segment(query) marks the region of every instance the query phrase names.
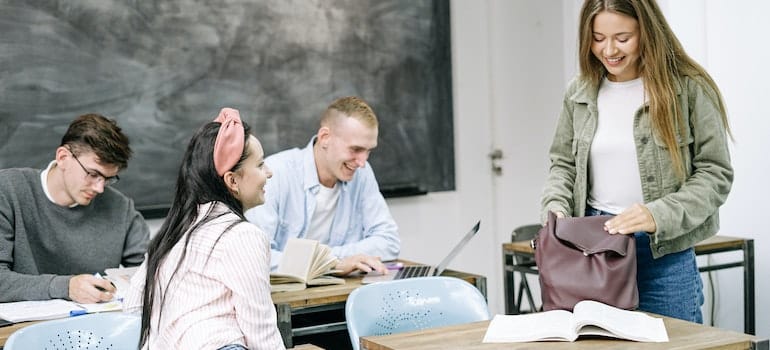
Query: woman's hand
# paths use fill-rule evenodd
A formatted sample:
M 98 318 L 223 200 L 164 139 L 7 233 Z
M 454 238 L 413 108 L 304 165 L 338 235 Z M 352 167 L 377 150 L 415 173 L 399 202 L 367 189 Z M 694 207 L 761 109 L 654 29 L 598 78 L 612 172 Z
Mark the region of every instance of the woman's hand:
M 653 217 L 647 207 L 641 204 L 636 203 L 611 219 L 605 223 L 605 230 L 612 234 L 620 233 L 621 234 L 630 234 L 641 231 L 651 233 L 657 232 L 657 227 Z

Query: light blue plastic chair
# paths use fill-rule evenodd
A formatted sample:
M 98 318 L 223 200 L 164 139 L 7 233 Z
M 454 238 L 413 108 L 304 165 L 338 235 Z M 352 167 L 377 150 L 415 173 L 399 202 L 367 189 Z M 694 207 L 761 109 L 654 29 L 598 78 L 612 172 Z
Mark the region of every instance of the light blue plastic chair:
M 449 277 L 420 277 L 369 284 L 356 289 L 348 297 L 345 310 L 347 327 L 354 350 L 359 350 L 359 337 L 373 335 L 384 335 L 422 329 L 487 320 L 491 319 L 487 304 L 483 295 L 472 285 L 460 279 Z
M 8 339 L 3 349 L 8 350 L 50 349 L 83 350 L 100 350 L 104 349 L 115 350 L 137 350 L 140 338 L 141 318 L 137 315 L 131 315 L 118 312 L 106 312 L 41 322 L 16 331 Z

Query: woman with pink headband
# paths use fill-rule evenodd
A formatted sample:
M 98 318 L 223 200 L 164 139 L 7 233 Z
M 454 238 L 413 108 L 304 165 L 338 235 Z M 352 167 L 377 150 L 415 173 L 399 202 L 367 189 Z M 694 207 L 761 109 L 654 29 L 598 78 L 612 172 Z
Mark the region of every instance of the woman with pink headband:
M 275 309 L 271 300 L 269 280 L 270 258 L 269 241 L 260 228 L 246 221 L 243 212 L 264 202 L 264 184 L 273 175 L 263 161 L 264 154 L 261 144 L 250 132 L 250 127 L 241 121 L 237 109 L 223 108 L 216 120 L 202 126 L 191 139 L 179 170 L 175 197 L 167 217 L 148 249 L 148 256 L 131 281 L 131 289 L 123 308 L 128 312 L 142 311 L 141 349 L 285 349 L 277 326 Z

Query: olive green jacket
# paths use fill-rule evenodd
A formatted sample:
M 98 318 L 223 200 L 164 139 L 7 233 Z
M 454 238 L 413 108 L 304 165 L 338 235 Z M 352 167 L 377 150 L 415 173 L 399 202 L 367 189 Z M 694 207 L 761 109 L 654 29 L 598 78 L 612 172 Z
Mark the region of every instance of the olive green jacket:
M 680 77 L 675 87 L 684 116 L 687 121 L 686 134 L 682 135 L 677 126 L 677 138 L 685 161 L 686 179 L 683 184 L 679 181 L 664 143 L 653 133 L 647 105 L 641 107 L 636 113 L 634 119 L 634 134 L 644 202 L 655 220 L 657 231 L 652 234 L 651 245 L 653 256 L 657 258 L 669 253 L 682 251 L 715 234 L 719 228 L 718 208 L 725 202 L 733 182 L 733 169 L 731 165 L 726 132 L 712 90 L 704 83 L 689 77 Z M 585 216 L 588 187 L 588 167 L 589 151 L 597 126 L 598 117 L 597 102 L 598 91 L 585 81 L 574 79 L 564 95 L 563 105 L 550 151 L 550 171 L 543 191 L 541 217 L 543 223 L 549 210 L 579 216 Z

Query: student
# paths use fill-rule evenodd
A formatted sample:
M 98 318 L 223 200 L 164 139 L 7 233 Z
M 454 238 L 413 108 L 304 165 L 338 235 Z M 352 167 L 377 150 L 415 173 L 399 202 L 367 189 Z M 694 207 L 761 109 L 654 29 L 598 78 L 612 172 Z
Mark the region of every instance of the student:
M 149 229 L 140 213 L 136 211 L 132 201 L 111 186 L 119 180 L 118 173 L 126 167 L 131 154 L 128 139 L 114 121 L 97 114 L 86 114 L 77 118 L 71 123 L 55 153 L 55 159 L 44 169 L 17 168 L 0 170 L 0 302 L 62 298 L 84 303 L 93 303 L 112 299 L 115 288 L 110 283 L 93 275 L 108 268 L 139 265 L 143 260 L 149 234 Z
M 726 201 L 733 179 L 727 141 L 729 130 L 724 103 L 718 88 L 708 73 L 685 53 L 654 0 L 585 0 L 581 11 L 579 34 L 580 75 L 568 86 L 550 153 L 551 165 L 542 200 L 542 218 L 551 210 L 561 217 L 606 214 L 616 215 L 604 225 L 610 234 L 630 234 L 636 238 L 640 310 L 696 322 L 702 322 L 700 307 L 703 302 L 702 285 L 692 246 L 718 232 L 718 208 Z
M 271 263 L 273 270 L 277 267 L 288 239 L 296 237 L 314 239 L 330 246 L 334 255 L 341 259 L 336 268 L 346 274 L 356 271 L 388 273 L 382 261 L 398 258 L 400 242 L 396 225 L 381 194 L 373 172 L 367 161 L 370 151 L 377 146 L 378 128 L 377 118 L 369 105 L 358 97 L 344 97 L 336 100 L 323 113 L 318 131 L 304 149 L 291 149 L 270 156 L 265 160 L 278 175 L 267 185 L 266 204 L 247 212 L 247 218 L 264 229 L 271 239 L 272 258 Z
M 242 211 L 264 203 L 264 184 L 273 175 L 263 161 L 263 150 L 260 143 L 250 132 L 250 127 L 242 122 L 236 109 L 224 108 L 214 122 L 203 125 L 193 136 L 184 155 L 177 179 L 176 194 L 166 220 L 150 244 L 147 260 L 132 278 L 130 291 L 124 305 L 126 312 L 142 311 L 141 344 L 142 349 L 283 349 L 284 345 L 277 327 L 276 312 L 271 299 L 269 281 L 269 241 L 258 227 L 246 221 Z

